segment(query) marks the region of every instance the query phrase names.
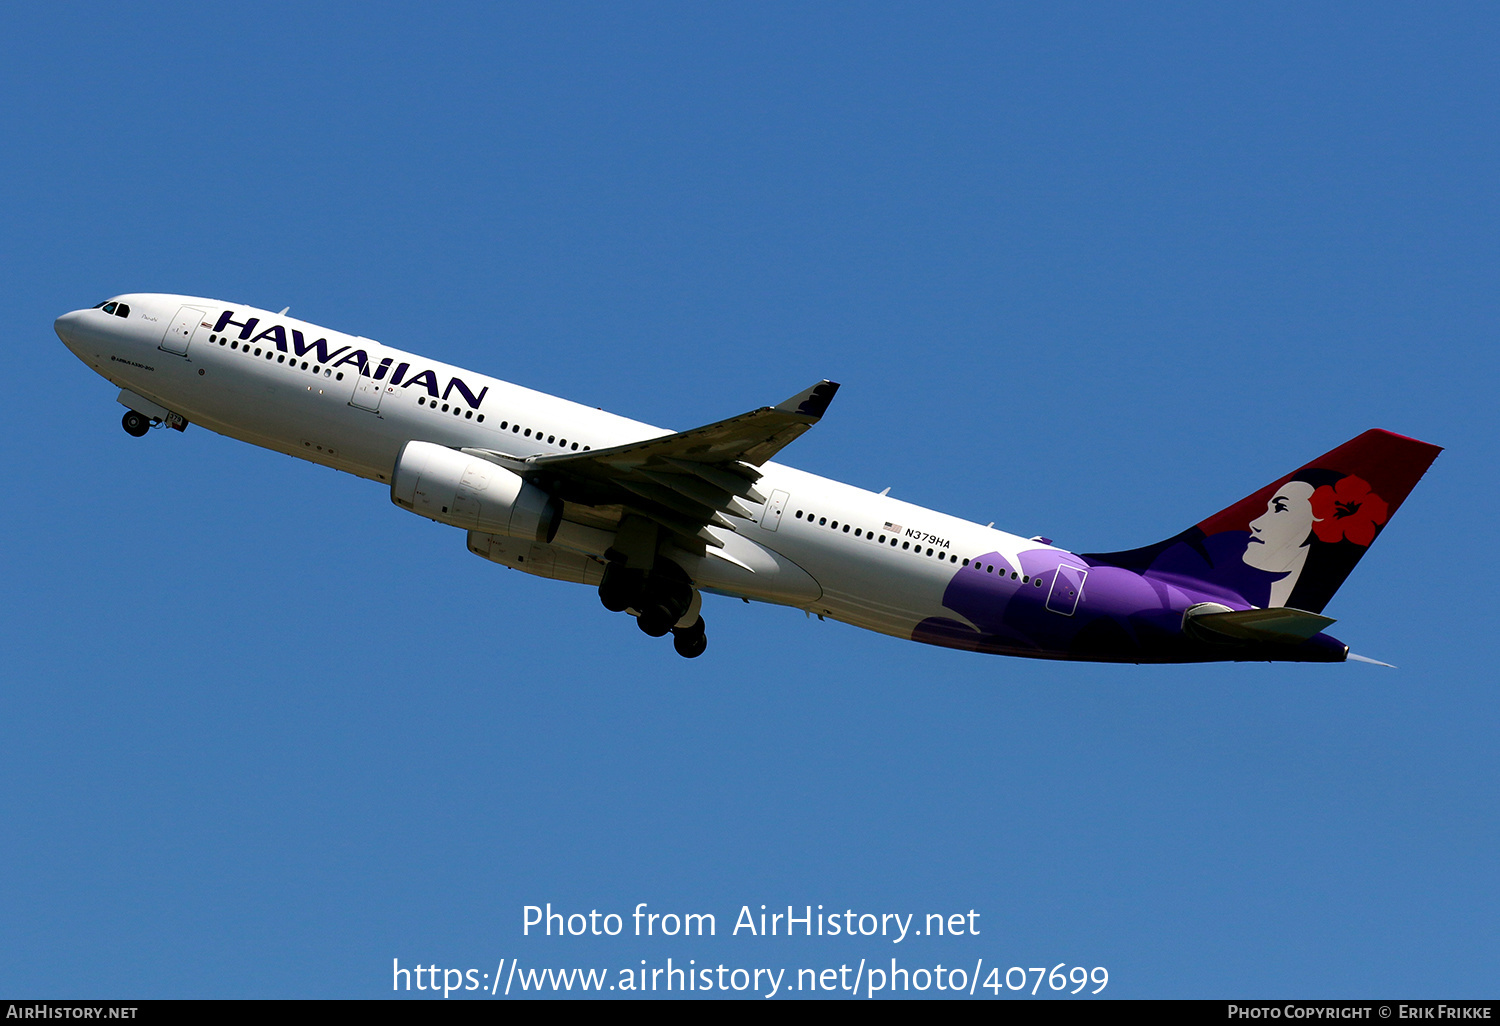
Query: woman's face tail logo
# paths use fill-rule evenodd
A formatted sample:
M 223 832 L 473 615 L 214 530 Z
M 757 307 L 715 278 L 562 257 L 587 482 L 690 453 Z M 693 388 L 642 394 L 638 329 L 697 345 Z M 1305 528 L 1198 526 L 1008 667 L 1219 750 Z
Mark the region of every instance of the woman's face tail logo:
M 1389 505 L 1371 490 L 1367 481 L 1349 474 L 1331 484 L 1315 485 L 1295 478 L 1277 489 L 1267 505 L 1266 512 L 1248 525 L 1250 532 L 1242 562 L 1257 569 L 1281 576 L 1270 584 L 1269 606 L 1287 605 L 1312 561 L 1314 585 L 1334 571 L 1326 564 L 1337 542 L 1346 540 L 1361 548 L 1369 546 L 1389 515 Z M 1331 587 L 1336 588 L 1353 564 L 1351 560 L 1338 574 Z M 1315 596 L 1302 595 L 1301 601 L 1315 601 L 1314 610 L 1321 607 Z
M 1312 501 L 1315 491 L 1312 485 L 1302 481 L 1290 481 L 1276 491 L 1268 503 L 1266 513 L 1249 524 L 1250 535 L 1243 561 L 1252 567 L 1274 573 L 1288 573 L 1300 568 L 1306 557 L 1306 546 L 1316 525 L 1315 508 Z

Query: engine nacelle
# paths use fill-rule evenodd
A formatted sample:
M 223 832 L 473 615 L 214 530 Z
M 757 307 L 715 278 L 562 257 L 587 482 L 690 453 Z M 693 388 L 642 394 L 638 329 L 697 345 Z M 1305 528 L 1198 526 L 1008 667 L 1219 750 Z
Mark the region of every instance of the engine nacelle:
M 392 476 L 391 498 L 396 505 L 430 519 L 464 529 L 550 543 L 561 520 L 561 504 L 554 497 L 503 467 L 437 444 L 420 441 L 407 441 L 398 457 Z

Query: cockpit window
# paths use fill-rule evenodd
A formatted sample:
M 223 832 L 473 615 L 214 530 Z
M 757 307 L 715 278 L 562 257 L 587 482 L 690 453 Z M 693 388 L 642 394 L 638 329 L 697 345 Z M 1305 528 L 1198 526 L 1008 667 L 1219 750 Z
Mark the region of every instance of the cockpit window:
M 103 305 L 103 311 L 108 314 L 113 314 L 119 304 L 112 302 Z
M 128 317 L 130 312 L 130 307 L 126 304 L 121 303 L 116 308 L 114 312 L 116 316 L 123 317 Z
M 99 309 L 105 306 L 106 301 L 101 301 L 100 303 L 96 304 L 91 308 L 95 309 Z

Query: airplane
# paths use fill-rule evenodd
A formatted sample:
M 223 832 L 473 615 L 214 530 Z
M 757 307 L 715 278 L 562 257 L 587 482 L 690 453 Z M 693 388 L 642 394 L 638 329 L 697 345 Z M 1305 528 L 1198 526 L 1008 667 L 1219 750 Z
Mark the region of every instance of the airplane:
M 56 318 L 55 333 L 80 360 L 120 389 L 124 429 L 133 436 L 189 424 L 381 483 L 399 508 L 464 531 L 473 554 L 527 574 L 595 587 L 606 610 L 632 615 L 647 636 L 671 636 L 677 653 L 691 659 L 706 651 L 703 594 L 783 605 L 903 639 L 976 652 L 1051 659 L 1130 663 L 1236 661 L 1371 662 L 1328 634 L 1324 607 L 1442 449 L 1379 428 L 1370 430 L 1160 543 L 1117 553 L 1073 553 L 1040 536 L 1028 539 L 779 464 L 771 458 L 821 420 L 840 385 L 826 379 L 779 403 L 687 431 L 672 432 L 278 313 L 198 296 L 127 294 Z

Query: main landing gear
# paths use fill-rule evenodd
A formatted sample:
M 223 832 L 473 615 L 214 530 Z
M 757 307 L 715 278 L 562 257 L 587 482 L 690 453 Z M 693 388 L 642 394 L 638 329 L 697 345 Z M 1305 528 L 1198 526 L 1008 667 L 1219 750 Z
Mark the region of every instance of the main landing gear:
M 141 437 L 147 434 L 151 426 L 151 420 L 144 415 L 133 410 L 127 410 L 122 418 L 122 426 L 127 433 L 135 437 Z
M 707 644 L 704 618 L 700 615 L 692 627 L 684 628 L 672 628 L 674 647 L 678 654 L 686 658 L 696 658 L 706 650 Z
M 622 562 L 610 562 L 598 590 L 602 604 L 612 612 L 635 611 L 639 628 L 648 636 L 659 637 L 672 633 L 675 650 L 685 658 L 696 658 L 706 650 L 707 644 L 704 620 L 697 612 L 702 600 L 688 577 L 677 564 L 661 559 L 651 571 L 627 568 Z

